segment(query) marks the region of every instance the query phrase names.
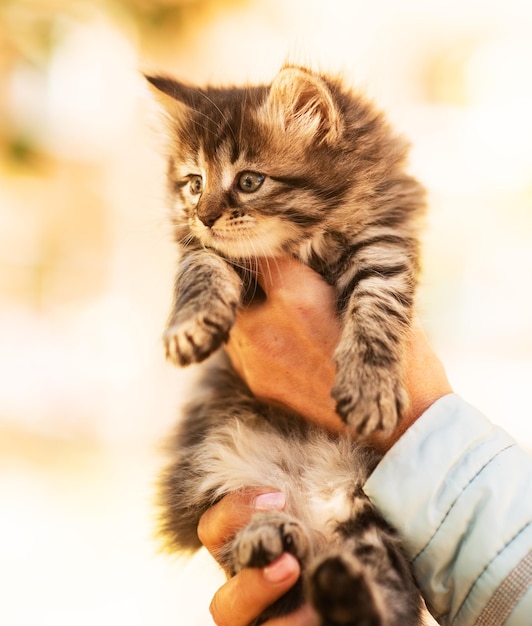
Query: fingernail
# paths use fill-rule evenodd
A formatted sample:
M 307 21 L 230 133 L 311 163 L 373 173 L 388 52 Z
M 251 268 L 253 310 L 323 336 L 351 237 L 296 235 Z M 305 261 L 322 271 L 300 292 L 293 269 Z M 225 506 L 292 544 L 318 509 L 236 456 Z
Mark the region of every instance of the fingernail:
M 272 492 L 258 495 L 254 502 L 254 506 L 257 511 L 261 511 L 280 510 L 284 509 L 285 505 L 285 495 L 281 492 Z
M 298 566 L 297 560 L 292 555 L 285 553 L 275 561 L 263 569 L 263 573 L 265 578 L 268 582 L 277 584 L 289 579 L 292 578 L 293 574 L 297 572 Z

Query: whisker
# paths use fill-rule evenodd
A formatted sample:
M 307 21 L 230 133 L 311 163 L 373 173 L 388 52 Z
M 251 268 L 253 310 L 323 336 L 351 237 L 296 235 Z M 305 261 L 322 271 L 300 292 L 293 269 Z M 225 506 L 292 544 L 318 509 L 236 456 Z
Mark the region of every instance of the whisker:
M 244 113 L 246 106 L 248 97 L 248 93 L 246 90 L 244 93 L 243 100 L 241 104 L 241 111 L 239 128 L 238 135 L 238 142 L 241 146 L 243 142 L 244 126 Z
M 198 120 L 192 119 L 191 122 L 192 123 L 199 128 L 214 136 L 216 136 L 216 134 L 212 128 L 205 124 L 203 124 Z M 214 125 L 216 126 L 218 125 L 217 121 L 211 118 L 205 114 L 198 112 L 199 114 L 204 115 L 205 118 Z M 220 127 L 218 126 L 218 128 L 222 128 Z
M 255 245 L 252 239 L 246 234 L 245 240 L 246 246 L 249 251 L 248 255 L 250 263 L 250 271 L 253 277 L 253 287 L 252 302 L 256 295 L 257 295 L 258 283 L 257 279 L 259 271 L 258 255 L 257 254 Z
M 234 259 L 230 259 L 230 264 L 235 267 L 241 269 L 245 271 L 250 271 L 250 267 L 246 264 L 246 260 L 244 259 L 240 262 Z
M 188 121 L 190 124 L 195 126 L 216 137 L 217 132 L 223 131 L 223 127 L 220 122 L 203 111 L 195 109 L 192 109 L 188 114 Z M 227 124 L 227 119 L 220 110 L 223 119 Z M 203 118 L 201 121 L 198 117 Z M 201 92 L 197 92 L 203 95 Z M 217 106 L 213 103 L 214 106 Z
M 204 97 L 220 114 L 220 115 L 227 126 L 228 130 L 230 131 L 232 135 L 234 140 L 236 141 L 236 137 L 227 117 L 220 108 L 214 101 L 213 99 L 208 96 L 205 92 L 199 91 L 200 96 Z M 216 122 L 213 118 L 209 120 L 216 124 Z M 219 124 L 218 127 L 220 129 L 223 127 Z

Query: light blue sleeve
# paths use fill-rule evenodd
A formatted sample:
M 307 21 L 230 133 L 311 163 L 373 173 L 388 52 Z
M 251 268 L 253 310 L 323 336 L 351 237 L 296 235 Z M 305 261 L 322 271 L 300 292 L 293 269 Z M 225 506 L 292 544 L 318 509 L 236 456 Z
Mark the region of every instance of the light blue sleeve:
M 418 419 L 384 457 L 365 485 L 366 494 L 389 522 L 398 529 L 413 565 L 416 578 L 431 612 L 442 624 L 456 626 L 524 626 L 532 623 L 532 457 L 523 451 L 511 437 L 454 393 L 440 399 Z

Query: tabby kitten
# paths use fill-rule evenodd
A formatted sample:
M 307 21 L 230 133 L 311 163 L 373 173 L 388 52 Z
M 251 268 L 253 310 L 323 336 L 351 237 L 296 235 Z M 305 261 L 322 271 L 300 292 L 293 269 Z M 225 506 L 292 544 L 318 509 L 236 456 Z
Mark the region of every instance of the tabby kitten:
M 176 281 L 175 302 L 164 337 L 168 357 L 180 366 L 205 360 L 227 340 L 237 309 L 258 291 L 252 272 L 258 257 L 292 256 L 311 267 L 336 289 L 338 313 L 343 329 L 335 355 L 337 374 L 332 392 L 339 415 L 361 435 L 394 428 L 407 399 L 401 383 L 401 364 L 405 338 L 411 322 L 418 263 L 418 218 L 424 209 L 423 188 L 405 172 L 406 143 L 394 134 L 381 113 L 358 94 L 344 88 L 339 80 L 296 66 L 284 66 L 270 85 L 240 88 L 192 87 L 160 75 L 147 77 L 167 110 L 171 142 L 167 172 L 175 237 L 182 253 Z M 294 553 L 304 569 L 300 583 L 256 622 L 291 610 L 305 600 L 313 603 L 324 625 L 409 625 L 420 624 L 420 597 L 394 530 L 380 517 L 363 492 L 363 484 L 379 459 L 348 437 L 335 438 L 289 414 L 258 401 L 234 373 L 223 351 L 209 361 L 196 398 L 189 405 L 171 446 L 174 459 L 162 478 L 163 530 L 170 548 L 197 550 L 197 524 L 202 513 L 225 494 L 244 487 L 261 486 L 282 490 L 287 499 L 285 512 L 258 514 L 224 549 L 219 560 L 232 575 L 245 567 L 260 567 L 276 559 L 284 550 Z

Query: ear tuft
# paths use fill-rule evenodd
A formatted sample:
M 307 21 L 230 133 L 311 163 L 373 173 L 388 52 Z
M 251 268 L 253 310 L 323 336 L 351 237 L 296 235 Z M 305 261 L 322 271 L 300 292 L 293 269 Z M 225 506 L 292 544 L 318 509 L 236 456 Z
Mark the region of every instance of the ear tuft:
M 163 76 L 159 75 L 149 75 L 145 74 L 144 77 L 153 88 L 155 88 L 156 92 L 161 92 L 173 97 L 176 91 L 177 84 L 174 80 L 168 77 Z
M 184 105 L 191 108 L 196 108 L 196 102 L 199 91 L 197 88 L 184 84 L 166 76 L 144 74 L 145 77 L 156 100 L 168 113 L 172 114 L 176 112 L 178 108 Z
M 303 68 L 289 66 L 282 69 L 272 82 L 269 95 L 269 103 L 275 118 L 280 119 L 287 132 L 293 131 L 300 135 L 319 142 L 333 143 L 339 139 L 341 132 L 341 119 L 329 87 L 321 77 Z

